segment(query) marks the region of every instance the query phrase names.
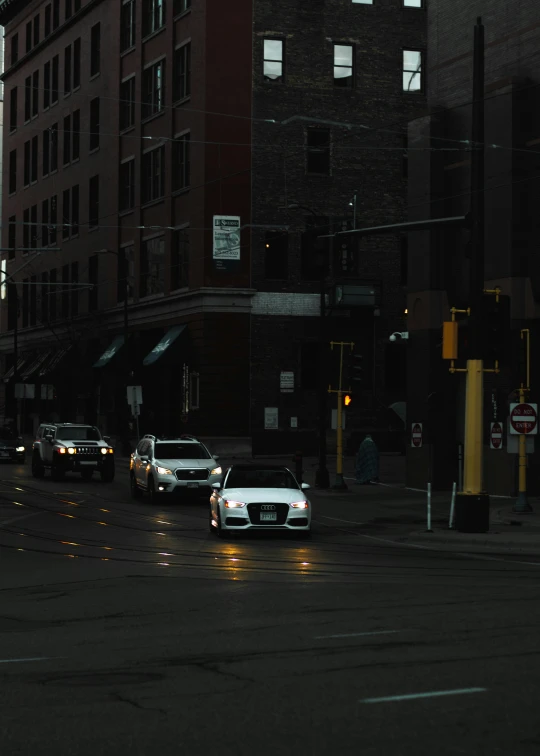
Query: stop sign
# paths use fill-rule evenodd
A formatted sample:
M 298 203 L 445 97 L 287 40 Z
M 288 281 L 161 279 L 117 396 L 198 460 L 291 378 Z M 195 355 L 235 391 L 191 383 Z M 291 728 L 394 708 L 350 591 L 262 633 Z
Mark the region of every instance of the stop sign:
M 519 404 L 510 404 L 510 421 L 511 433 L 514 435 L 534 435 L 538 433 L 538 425 L 537 404 L 521 403 Z
M 411 433 L 412 445 L 413 447 L 418 448 L 422 446 L 423 435 L 422 424 L 418 423 L 414 423 L 412 426 L 412 435 Z
M 490 441 L 490 447 L 493 449 L 500 449 L 502 446 L 502 442 L 503 430 L 501 422 L 491 422 Z

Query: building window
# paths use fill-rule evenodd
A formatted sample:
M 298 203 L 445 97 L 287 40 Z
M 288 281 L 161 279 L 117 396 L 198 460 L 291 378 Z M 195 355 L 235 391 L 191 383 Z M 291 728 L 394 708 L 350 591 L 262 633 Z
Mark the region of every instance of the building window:
M 121 50 L 122 52 L 129 49 L 135 45 L 136 22 L 136 9 L 135 0 L 123 0 L 121 12 Z
M 43 247 L 48 246 L 49 242 L 49 199 L 42 200 L 42 220 L 41 243 Z
M 70 189 L 63 190 L 62 201 L 62 211 L 63 219 L 62 236 L 63 240 L 69 239 L 70 235 L 70 226 L 69 222 L 70 216 Z
M 306 173 L 330 175 L 330 130 L 319 128 L 308 128 L 306 134 Z
M 76 317 L 79 313 L 79 288 L 72 284 L 78 284 L 79 280 L 79 265 L 76 261 L 71 263 L 71 283 L 72 285 L 70 290 L 71 308 L 71 317 Z
M 135 122 L 135 77 L 133 76 L 120 84 L 120 130 L 125 130 L 134 126 Z
M 40 18 L 39 14 L 33 18 L 33 45 L 36 46 L 40 43 Z
M 62 265 L 62 278 L 61 299 L 61 317 L 66 321 L 69 317 L 69 304 L 70 300 L 69 279 L 69 264 Z
M 49 173 L 50 167 L 50 130 L 46 128 L 43 132 L 42 141 L 42 174 L 45 178 Z
M 173 172 L 172 176 L 173 180 L 173 191 L 184 189 L 190 186 L 190 134 L 186 134 L 174 140 L 173 145 Z
M 13 65 L 18 61 L 19 55 L 19 51 L 18 40 L 19 42 L 18 32 L 12 35 L 10 43 L 11 47 L 10 64 Z
M 265 279 L 271 279 L 284 280 L 288 278 L 288 249 L 289 237 L 287 232 L 275 231 L 277 232 L 266 232 L 265 237 L 265 252 L 264 256 L 265 264 Z
M 17 189 L 17 149 L 10 151 L 9 160 L 9 194 L 15 193 Z
M 352 88 L 354 85 L 354 47 L 350 45 L 334 44 L 334 85 L 345 88 Z
M 88 282 L 91 287 L 88 293 L 88 308 L 89 312 L 95 312 L 98 308 L 98 267 L 99 263 L 97 254 L 89 257 L 88 264 Z
M 49 295 L 48 276 L 48 272 L 44 272 L 41 276 L 41 320 L 43 324 L 48 323 L 49 313 Z
M 164 237 L 159 237 L 148 240 L 142 242 L 141 249 L 141 257 L 140 296 L 143 297 L 163 293 L 164 291 L 164 268 L 165 246 Z
M 63 217 L 62 224 L 62 239 L 67 240 L 77 235 L 79 230 L 79 185 L 63 191 L 62 213 Z
M 328 233 L 332 230 L 328 217 L 310 215 L 305 218 L 305 226 L 306 230 L 301 234 L 301 275 L 302 279 L 311 281 L 320 279 L 324 269 L 328 266 L 330 251 L 328 244 L 321 252 L 317 248 L 317 239 L 319 235 Z
M 51 65 L 50 61 L 44 64 L 43 91 L 43 108 L 46 109 L 50 106 L 51 96 Z
M 52 60 L 52 76 L 51 99 L 51 104 L 54 104 L 58 102 L 59 90 L 59 56 L 55 55 Z
M 143 203 L 149 202 L 160 199 L 164 196 L 164 186 L 165 182 L 164 165 L 164 159 L 165 153 L 163 145 L 144 154 L 142 162 L 142 199 Z
M 125 161 L 120 164 L 120 194 L 119 198 L 120 210 L 121 212 L 133 209 L 135 204 L 135 160 L 132 158 Z
M 65 19 L 68 20 L 71 16 L 73 11 L 72 6 L 72 0 L 65 0 Z
M 24 253 L 28 251 L 30 247 L 30 209 L 28 208 L 23 211 L 23 247 Z
M 31 145 L 31 183 L 37 182 L 38 178 L 38 165 L 39 143 L 39 139 L 38 134 L 32 138 Z
M 30 173 L 31 151 L 31 144 L 30 139 L 24 143 L 24 155 L 23 178 L 23 184 L 26 188 L 30 183 Z
M 163 27 L 165 22 L 164 11 L 164 0 L 144 0 L 143 5 L 143 37 L 157 31 Z
M 189 286 L 189 234 L 187 229 L 180 229 L 173 232 L 171 255 L 171 290 L 187 287 Z
M 32 90 L 32 76 L 25 77 L 25 101 L 24 116 L 25 122 L 30 120 L 31 116 Z
M 117 283 L 117 303 L 125 302 L 126 293 L 129 300 L 134 297 L 134 248 L 132 244 L 127 246 L 120 248 L 118 256 Z
M 71 235 L 74 236 L 78 234 L 79 232 L 79 185 L 75 185 L 71 191 Z
M 17 123 L 18 97 L 17 95 L 18 91 L 17 87 L 13 87 L 10 91 L 10 132 L 16 131 L 17 127 Z
M 75 89 L 80 86 L 81 78 L 81 39 L 77 38 L 73 44 L 73 88 Z
M 98 97 L 91 100 L 90 105 L 90 124 L 89 147 L 90 151 L 99 148 L 100 142 L 100 98 Z
M 32 23 L 31 21 L 26 23 L 26 41 L 25 52 L 28 53 L 32 48 Z
M 29 285 L 28 287 L 29 278 L 24 278 L 22 284 L 22 324 L 23 328 L 28 327 L 29 303 Z
M 45 7 L 44 16 L 44 38 L 46 38 L 50 35 L 51 31 L 52 23 L 52 7 L 50 3 Z
M 90 62 L 90 76 L 93 77 L 100 73 L 101 61 L 101 30 L 100 23 L 96 23 L 91 29 L 91 39 Z
M 30 245 L 33 249 L 37 248 L 37 237 L 38 233 L 37 216 L 37 205 L 33 205 L 30 209 Z
M 191 0 L 173 0 L 173 15 L 177 15 L 184 12 L 190 8 L 191 8 Z
M 60 0 L 53 0 L 53 30 L 59 27 L 60 20 Z
M 17 233 L 16 216 L 14 215 L 9 217 L 8 236 L 8 245 L 9 251 L 8 256 L 10 260 L 15 259 L 16 253 L 16 243 Z
M 403 91 L 410 92 L 423 92 L 423 55 L 421 51 L 415 50 L 403 50 Z
M 420 9 L 424 7 L 424 0 L 403 0 L 403 5 L 404 7 L 413 8 L 420 8 Z
M 72 85 L 72 51 L 71 44 L 65 48 L 64 61 L 64 95 L 68 95 L 71 91 Z
M 39 71 L 34 71 L 32 78 L 32 116 L 35 117 L 38 115 L 39 109 Z
M 78 160 L 80 156 L 80 110 L 75 110 L 72 115 L 72 161 Z
M 65 165 L 70 163 L 71 159 L 71 115 L 64 116 L 63 133 L 63 164 Z
M 94 228 L 98 226 L 99 220 L 99 175 L 95 175 L 89 179 L 89 209 L 88 213 L 89 223 L 89 227 Z
M 49 278 L 51 286 L 50 288 L 49 305 L 49 314 L 50 320 L 55 320 L 57 316 L 57 285 L 56 287 L 57 279 L 57 269 L 52 269 L 49 274 Z
M 173 98 L 175 102 L 191 95 L 191 44 L 187 43 L 176 49 L 174 53 L 173 92 Z
M 58 166 L 58 124 L 56 123 L 49 128 L 50 134 L 50 169 L 51 173 L 57 170 Z
M 147 118 L 162 111 L 164 106 L 164 75 L 165 61 L 162 60 L 144 70 L 143 75 L 143 108 L 142 117 Z
M 284 44 L 283 40 L 273 39 L 264 39 L 263 70 L 264 79 L 268 81 L 283 81 L 284 77 Z
M 55 245 L 57 241 L 57 224 L 58 218 L 57 201 L 57 197 L 55 194 L 50 201 L 50 213 L 49 242 L 51 245 Z

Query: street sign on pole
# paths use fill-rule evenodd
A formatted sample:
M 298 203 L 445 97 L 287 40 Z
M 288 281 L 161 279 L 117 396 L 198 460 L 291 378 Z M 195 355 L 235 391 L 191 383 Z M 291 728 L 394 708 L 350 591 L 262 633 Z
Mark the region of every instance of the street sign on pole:
M 538 432 L 538 405 L 529 403 L 514 403 L 510 405 L 510 433 L 513 435 L 536 435 Z
M 502 449 L 503 445 L 503 430 L 501 422 L 492 422 L 490 430 L 490 449 Z
M 142 386 L 127 386 L 127 400 L 129 404 L 136 404 L 140 405 L 143 403 L 142 396 Z
M 292 393 L 294 390 L 294 371 L 281 371 L 280 376 L 280 391 L 283 393 Z
M 423 424 L 419 423 L 412 423 L 411 442 L 411 447 L 418 448 L 422 447 L 423 441 Z
M 511 435 L 510 431 L 511 427 L 509 417 L 507 423 L 507 430 L 506 445 L 507 453 L 512 454 L 519 454 L 519 443 L 520 437 L 517 435 Z M 526 454 L 533 454 L 535 451 L 535 440 L 534 436 L 529 435 L 525 437 L 526 445 Z

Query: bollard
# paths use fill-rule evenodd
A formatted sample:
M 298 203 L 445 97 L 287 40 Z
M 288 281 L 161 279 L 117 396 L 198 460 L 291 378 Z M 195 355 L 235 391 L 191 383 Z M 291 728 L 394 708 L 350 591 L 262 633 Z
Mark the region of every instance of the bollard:
M 427 532 L 433 532 L 431 525 L 431 483 L 428 483 L 427 486 Z
M 301 451 L 296 451 L 294 456 L 295 470 L 295 475 L 298 482 L 300 485 L 303 481 L 302 477 L 303 475 L 303 455 Z
M 456 482 L 454 482 L 452 488 L 451 502 L 449 520 L 449 529 L 453 529 L 454 525 L 454 512 L 455 508 L 456 488 Z

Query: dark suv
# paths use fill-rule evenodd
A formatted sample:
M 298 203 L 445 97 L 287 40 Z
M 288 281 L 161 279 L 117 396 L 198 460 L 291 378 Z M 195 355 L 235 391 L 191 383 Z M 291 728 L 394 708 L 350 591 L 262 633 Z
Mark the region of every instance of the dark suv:
M 15 433 L 11 428 L 0 428 L 0 461 L 15 461 L 25 463 L 25 449 L 22 438 Z
M 32 455 L 32 475 L 37 478 L 44 477 L 46 467 L 50 469 L 53 480 L 62 480 L 68 471 L 80 473 L 84 479 L 90 479 L 95 471 L 99 471 L 103 482 L 111 482 L 115 475 L 114 449 L 108 443 L 109 439 L 102 437 L 98 428 L 90 425 L 63 423 L 40 424 L 33 446 Z

